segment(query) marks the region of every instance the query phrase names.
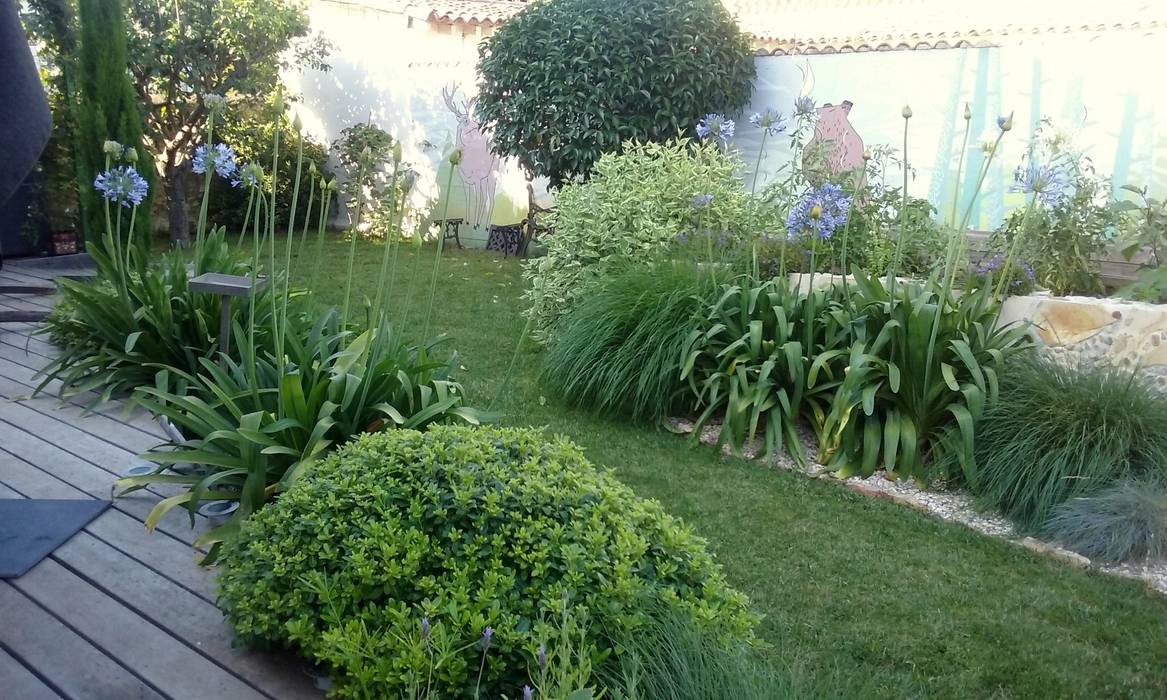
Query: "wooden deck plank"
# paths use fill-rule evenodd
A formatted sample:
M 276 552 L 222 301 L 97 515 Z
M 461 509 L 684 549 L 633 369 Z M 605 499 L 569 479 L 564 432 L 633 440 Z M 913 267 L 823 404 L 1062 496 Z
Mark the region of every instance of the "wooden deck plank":
M 294 700 L 320 697 L 309 677 L 302 673 L 287 673 L 288 664 L 299 664 L 288 657 L 232 648 L 232 631 L 215 605 L 182 589 L 166 577 L 136 564 L 123 554 L 83 532 L 58 549 L 52 557 L 100 588 L 114 593 L 119 600 L 145 618 L 176 635 L 218 664 L 251 681 L 259 690 L 275 698 Z
M 117 600 L 52 559 L 46 559 L 20 578 L 13 581 L 12 585 L 80 634 L 90 640 L 118 662 L 154 687 L 175 698 L 207 697 L 246 700 L 261 700 L 265 696 L 172 635 L 130 609 L 119 604 Z
M 0 627 L 0 642 L 8 652 L 24 660 L 70 700 L 166 700 L 166 696 L 159 693 L 93 644 L 68 627 L 6 581 L 0 581 L 0 618 L 5 622 Z
M 61 696 L 44 683 L 12 656 L 0 649 L 0 686 L 3 690 L 4 697 L 22 700 L 60 700 Z

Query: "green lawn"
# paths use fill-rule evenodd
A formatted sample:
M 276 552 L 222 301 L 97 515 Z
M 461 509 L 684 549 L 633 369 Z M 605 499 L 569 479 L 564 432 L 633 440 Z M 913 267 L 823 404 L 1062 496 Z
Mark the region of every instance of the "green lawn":
M 461 375 L 474 406 L 486 406 L 502 390 L 497 406 L 507 424 L 544 426 L 581 444 L 595 463 L 611 468 L 641 495 L 657 499 L 707 538 L 733 584 L 748 595 L 765 618 L 759 631 L 785 659 L 796 659 L 814 674 L 833 672 L 874 684 L 883 697 L 1164 697 L 1167 693 L 1167 599 L 1134 582 L 1082 571 L 893 504 L 857 496 L 835 483 L 816 481 L 717 454 L 659 429 L 572 410 L 545 396 L 538 380 L 542 355 L 532 342 L 523 343 L 510 383 L 503 382 L 525 322 L 519 312 L 522 283 L 519 261 L 477 251 L 447 251 L 441 265 L 432 326 L 452 336 L 465 368 Z M 297 281 L 305 284 L 314 266 L 320 298 L 339 307 L 343 299 L 348 243 L 329 241 L 325 256 L 298 264 Z M 391 301 L 416 329 L 424 312 L 433 247 L 423 249 L 413 296 L 406 293 L 415 262 L 406 245 Z M 354 275 L 355 292 L 372 297 L 382 249 L 379 244 L 360 242 Z

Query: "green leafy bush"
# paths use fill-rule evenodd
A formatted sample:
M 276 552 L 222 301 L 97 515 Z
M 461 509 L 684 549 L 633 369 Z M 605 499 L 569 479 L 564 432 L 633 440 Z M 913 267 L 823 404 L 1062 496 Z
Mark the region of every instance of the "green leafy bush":
M 842 363 L 850 342 L 851 316 L 842 303 L 842 286 L 802 293 L 781 279 L 758 283 L 745 278 L 722 288 L 720 297 L 710 303 L 684 342 L 681 378 L 687 382 L 696 409 L 700 411 L 692 434 L 699 436 L 704 425 L 713 418 L 723 419 L 719 440 L 736 448 L 762 435 L 767 455 L 785 449 L 801 464 L 805 458 L 795 426 L 804 414 L 818 427 L 842 375 Z
M 597 411 L 628 414 L 637 419 L 659 420 L 666 417 L 680 399 L 682 347 L 698 315 L 719 291 L 708 272 L 686 262 L 664 261 L 655 264 L 615 267 L 612 272 L 593 281 L 580 303 L 564 318 L 546 354 L 543 376 L 549 387 L 575 405 L 588 407 Z
M 1092 495 L 1070 499 L 1056 507 L 1044 530 L 1050 537 L 1068 548 L 1092 559 L 1107 563 L 1143 560 L 1161 560 L 1167 558 L 1167 492 L 1160 476 L 1148 479 L 1124 479 Z
M 977 428 L 974 453 L 976 469 L 969 485 L 982 502 L 1014 518 L 1023 529 L 1036 530 L 1044 524 L 1058 505 L 1074 497 L 1090 495 L 1123 478 L 1163 474 L 1167 469 L 1167 400 L 1144 375 L 1107 364 L 1068 367 L 1033 356 L 1010 364 L 1002 374 L 999 400 L 986 411 Z
M 939 462 L 950 476 L 973 476 L 973 425 L 985 406 L 994 402 L 998 391 L 998 374 L 1004 359 L 1024 346 L 1025 326 L 995 327 L 998 304 L 987 288 L 955 296 L 933 280 L 923 284 L 899 284 L 891 291 L 877 280 L 857 273 L 853 309 L 859 320 L 844 379 L 834 397 L 820 437 L 820 461 L 837 468 L 842 476 L 858 472 L 868 476 L 880 465 L 894 475 L 924 478 L 928 462 Z
M 588 175 L 593 163 L 630 140 L 661 142 L 691 128 L 698 119 L 710 112 L 734 113 L 748 102 L 756 69 L 748 39 L 718 0 L 631 0 L 614 4 L 605 0 L 552 0 L 528 6 L 480 45 L 477 115 L 492 132 L 496 150 L 502 155 L 515 156 L 529 173 L 549 176 L 554 185 Z
M 605 154 L 596 164 L 591 181 L 566 186 L 558 193 L 554 220 L 555 234 L 546 238 L 547 255 L 528 262 L 524 273 L 531 286 L 523 297 L 532 304 L 528 311 L 536 338 L 548 340 L 557 321 L 581 300 L 590 281 L 608 272 L 611 263 L 646 263 L 655 260 L 681 234 L 696 230 L 739 231 L 747 229 L 750 219 L 748 198 L 734 174 L 740 164 L 711 144 L 693 144 L 684 139 L 662 144 L 628 144 L 622 154 Z M 703 194 L 713 195 L 708 207 L 694 208 L 693 197 Z
M 490 625 L 493 635 L 481 682 L 481 697 L 518 697 L 529 676 L 530 656 L 548 634 L 547 618 L 557 615 L 566 596 L 575 613 L 589 620 L 588 640 L 602 640 L 603 630 L 626 633 L 644 623 L 646 605 L 659 604 L 692 618 L 708 634 L 727 640 L 749 641 L 754 620 L 742 595 L 729 588 L 703 542 L 656 503 L 638 498 L 609 473 L 592 468 L 579 449 L 564 440 L 546 441 L 537 431 L 436 426 L 424 433 L 402 430 L 363 436 L 326 458 L 273 503 L 244 522 L 239 537 L 223 548 L 220 604 L 243 641 L 294 648 L 334 669 L 334 692 L 341 697 L 395 697 L 430 664 L 407 634 L 421 617 L 470 639 Z M 476 646 L 451 657 L 432 679 L 442 698 L 475 696 L 481 648 Z M 345 654 L 354 638 L 360 641 L 360 655 Z

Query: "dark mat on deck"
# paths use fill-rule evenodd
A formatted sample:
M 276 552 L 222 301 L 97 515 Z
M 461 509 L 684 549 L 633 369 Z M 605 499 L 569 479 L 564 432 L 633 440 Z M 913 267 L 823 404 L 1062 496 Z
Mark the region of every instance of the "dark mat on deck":
M 106 509 L 111 501 L 91 499 L 0 499 L 0 578 L 15 578 L 24 574 Z

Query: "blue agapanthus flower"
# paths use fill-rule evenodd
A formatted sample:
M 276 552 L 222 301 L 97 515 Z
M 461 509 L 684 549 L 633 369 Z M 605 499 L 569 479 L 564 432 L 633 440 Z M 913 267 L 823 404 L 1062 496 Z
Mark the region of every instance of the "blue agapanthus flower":
M 1047 207 L 1054 207 L 1068 197 L 1071 186 L 1070 175 L 1064 163 L 1055 162 L 1043 164 L 1030 161 L 1026 165 L 1018 166 L 1014 173 L 1014 183 L 1010 189 L 1015 192 L 1022 192 L 1033 197 Z
M 808 236 L 814 236 L 825 241 L 846 221 L 852 198 L 845 193 L 840 186 L 830 183 L 826 183 L 809 191 L 794 207 L 787 217 L 786 224 L 788 237 L 792 239 Z
M 993 256 L 978 263 L 974 268 L 974 272 L 978 275 L 982 276 L 997 272 L 1004 266 L 1005 258 L 1005 253 L 998 252 Z M 1030 263 L 1025 261 L 1014 261 L 1012 265 L 1015 268 L 1020 267 L 1022 272 L 1030 283 L 1036 283 L 1036 272 Z M 1010 287 L 1017 287 L 1022 284 L 1022 280 L 1016 279 L 1010 283 Z
M 725 144 L 734 135 L 735 127 L 734 121 L 729 119 L 723 115 L 715 114 L 708 114 L 696 123 L 695 129 L 698 136 L 703 140 L 712 137 Z
M 811 96 L 807 95 L 798 97 L 795 101 L 794 106 L 794 112 L 796 116 L 807 116 L 815 114 L 816 105 L 815 101 Z
M 219 143 L 212 148 L 212 164 L 216 174 L 225 179 L 230 179 L 236 174 L 238 167 L 234 150 L 225 144 Z M 204 174 L 207 168 L 208 150 L 206 144 L 196 147 L 192 160 L 192 170 L 198 174 Z
M 245 186 L 249 188 L 257 186 L 262 181 L 262 168 L 255 164 L 248 164 L 237 169 L 235 178 L 231 180 L 231 186 L 237 188 L 241 186 Z
M 786 130 L 783 115 L 768 109 L 763 112 L 753 114 L 749 120 L 751 124 L 757 128 L 762 129 L 768 136 L 774 136 Z
M 695 209 L 702 209 L 710 205 L 713 200 L 713 194 L 698 194 L 693 197 L 690 202 L 691 206 Z
M 94 181 L 94 187 L 107 200 L 124 207 L 138 206 L 145 198 L 149 189 L 148 183 L 131 165 L 112 168 L 99 174 Z

